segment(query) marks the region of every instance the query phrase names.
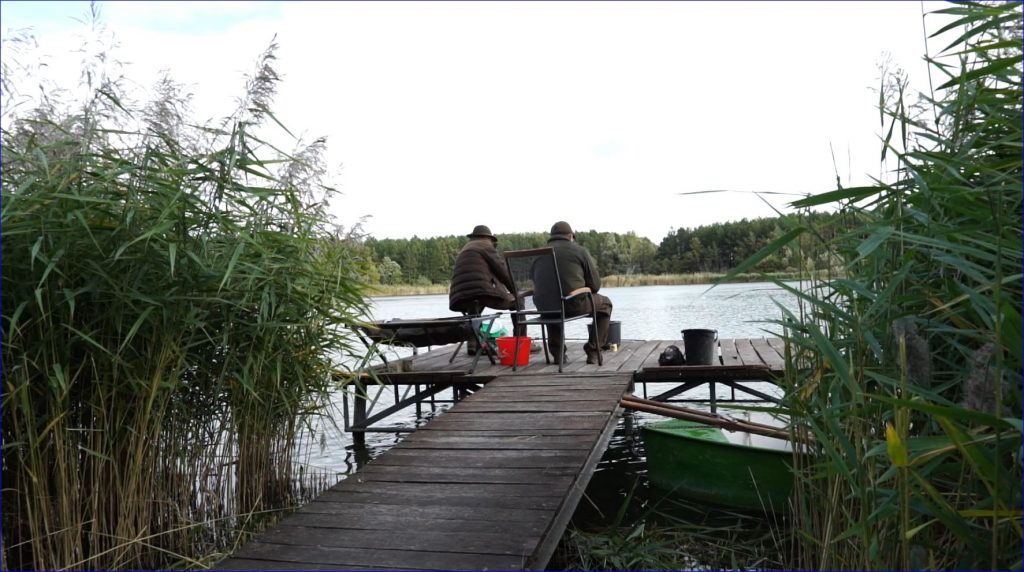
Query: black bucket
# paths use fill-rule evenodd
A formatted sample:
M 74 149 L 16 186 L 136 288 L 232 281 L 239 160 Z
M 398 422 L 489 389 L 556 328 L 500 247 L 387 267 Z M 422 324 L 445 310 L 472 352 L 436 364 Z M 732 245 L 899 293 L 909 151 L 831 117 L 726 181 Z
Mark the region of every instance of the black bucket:
M 716 341 L 717 343 L 717 330 L 701 329 L 687 329 L 682 330 L 685 352 L 686 365 L 712 365 L 717 364 Z
M 605 343 L 606 346 L 613 345 L 621 345 L 621 321 L 610 321 L 607 336 Z M 591 336 L 593 331 L 593 324 L 587 324 L 588 332 L 588 336 Z
M 609 321 L 609 328 L 606 343 L 610 344 L 621 345 L 621 321 Z

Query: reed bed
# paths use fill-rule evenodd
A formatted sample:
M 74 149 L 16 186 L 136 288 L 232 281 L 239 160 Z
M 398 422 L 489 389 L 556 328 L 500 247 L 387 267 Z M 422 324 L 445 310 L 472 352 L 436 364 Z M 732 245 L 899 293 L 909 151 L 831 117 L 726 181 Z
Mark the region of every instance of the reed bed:
M 449 286 L 446 282 L 445 284 L 418 285 L 409 284 L 405 285 L 400 284 L 392 285 L 374 284 L 368 292 L 370 296 L 380 297 L 403 296 L 432 295 L 448 294 Z
M 786 405 L 796 431 L 815 442 L 815 460 L 799 467 L 792 523 L 796 541 L 786 566 L 799 569 L 1020 569 L 1022 549 L 1021 290 L 1022 178 L 1021 3 L 958 4 L 940 11 L 957 19 L 929 40 L 942 42 L 939 55 L 929 58 L 937 89 L 920 107 L 907 104 L 906 79 L 897 73 L 886 77 L 880 89 L 884 176 L 868 187 L 841 189 L 794 203 L 801 208 L 835 207 L 842 223 L 829 234 L 811 226 L 796 227 L 766 250 L 786 245 L 841 260 L 842 275 L 807 281 L 791 291 L 801 299 L 801 310 L 778 321 L 787 333 Z
M 110 57 L 87 62 L 86 100 L 71 99 L 56 86 L 43 85 L 34 109 L 4 116 L 2 156 L 3 567 L 13 569 L 79 569 L 202 568 L 232 549 L 245 532 L 261 525 L 333 481 L 333 475 L 301 469 L 303 435 L 334 389 L 330 375 L 336 355 L 361 355 L 342 328 L 366 312 L 361 285 L 349 277 L 345 246 L 334 238 L 323 206 L 330 190 L 323 185 L 322 142 L 296 143 L 296 151 L 283 154 L 261 137 L 266 133 L 283 140 L 269 107 L 277 80 L 272 45 L 261 57 L 235 112 L 222 121 L 200 125 L 189 116 L 186 96 L 170 78 L 159 83 L 154 101 L 139 105 L 124 95 L 120 78 L 110 74 Z M 5 60 L 5 96 L 15 87 Z

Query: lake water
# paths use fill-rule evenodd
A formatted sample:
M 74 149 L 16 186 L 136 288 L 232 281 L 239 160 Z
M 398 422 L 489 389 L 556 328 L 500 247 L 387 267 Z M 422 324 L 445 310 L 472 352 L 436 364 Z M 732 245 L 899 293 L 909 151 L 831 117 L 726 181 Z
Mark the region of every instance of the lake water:
M 680 330 L 694 328 L 717 329 L 721 338 L 766 337 L 765 328 L 778 331 L 772 324 L 764 324 L 764 320 L 781 318 L 778 303 L 794 310 L 796 304 L 795 297 L 771 283 L 723 284 L 710 289 L 708 285 L 654 286 L 607 288 L 600 291 L 612 300 L 614 307 L 612 319 L 622 322 L 622 339 L 680 339 Z M 396 318 L 430 318 L 459 315 L 448 310 L 447 295 L 383 298 L 374 300 L 373 311 L 375 320 L 384 320 Z M 586 339 L 585 320 L 568 324 L 566 335 L 571 338 Z M 507 319 L 496 323 L 511 330 L 511 322 Z
M 698 285 L 609 288 L 600 290 L 615 304 L 611 320 L 621 321 L 622 340 L 681 340 L 681 330 L 693 328 L 716 329 L 722 338 L 737 338 L 777 336 L 780 328 L 766 321 L 782 318 L 781 305 L 795 311 L 798 302 L 794 296 L 771 283 L 747 283 L 716 286 Z M 588 501 L 582 501 L 575 518 L 577 525 L 598 526 L 609 522 L 632 490 L 633 499 L 626 514 L 627 520 L 640 518 L 650 500 L 656 496 L 647 485 L 645 461 L 638 429 L 656 417 L 627 410 L 587 490 Z M 334 406 L 335 423 L 326 422 L 319 424 L 309 446 L 304 464 L 342 477 L 355 471 L 361 464 L 385 451 L 401 439 L 401 434 L 367 432 L 365 448 L 353 447 L 350 434 L 342 431 L 341 402 L 339 397 Z M 373 320 L 445 317 L 458 314 L 448 311 L 446 295 L 378 298 L 373 301 Z M 424 408 L 424 418 L 417 419 L 411 407 L 385 421 L 386 425 L 414 427 L 439 412 Z M 583 341 L 587 337 L 585 320 L 567 325 L 566 337 Z M 393 393 L 388 389 L 379 394 L 378 410 L 393 402 Z M 388 349 L 389 358 L 411 355 L 409 348 Z M 651 396 L 673 386 L 665 384 L 647 384 Z M 511 322 L 506 317 L 496 323 L 496 327 L 511 330 Z M 778 390 L 769 384 L 757 384 L 755 388 L 768 392 Z M 687 395 L 699 398 L 709 397 L 706 390 Z M 724 389 L 719 389 L 718 397 L 728 397 Z M 719 412 L 730 413 L 728 409 L 720 408 Z M 754 413 L 753 419 L 764 421 Z

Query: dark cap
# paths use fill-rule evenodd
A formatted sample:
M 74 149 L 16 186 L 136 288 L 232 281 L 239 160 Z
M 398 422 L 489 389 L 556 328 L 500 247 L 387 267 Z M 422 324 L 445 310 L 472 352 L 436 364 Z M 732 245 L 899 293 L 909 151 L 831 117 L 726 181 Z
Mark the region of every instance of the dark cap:
M 489 238 L 497 243 L 497 239 L 492 233 L 488 226 L 484 225 L 477 225 L 470 234 L 466 235 L 470 238 Z
M 551 228 L 550 234 L 553 236 L 560 235 L 566 236 L 574 233 L 571 227 L 567 222 L 563 221 L 559 221 L 554 224 Z

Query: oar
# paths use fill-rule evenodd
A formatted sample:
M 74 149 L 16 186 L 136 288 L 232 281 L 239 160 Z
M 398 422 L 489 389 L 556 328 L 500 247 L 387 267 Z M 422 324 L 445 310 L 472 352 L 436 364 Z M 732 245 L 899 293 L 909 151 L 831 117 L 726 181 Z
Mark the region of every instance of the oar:
M 623 396 L 620 403 L 623 407 L 669 417 L 697 422 L 733 431 L 743 431 L 754 434 L 789 440 L 789 434 L 784 430 L 758 423 L 735 420 L 711 413 L 672 405 L 664 403 Z
M 668 403 L 640 398 L 630 394 L 625 394 L 623 399 L 656 407 L 660 407 L 697 415 L 713 417 L 723 421 L 750 426 L 760 427 L 766 430 L 782 430 L 777 426 L 769 425 L 748 420 L 742 420 L 716 413 L 679 406 Z

